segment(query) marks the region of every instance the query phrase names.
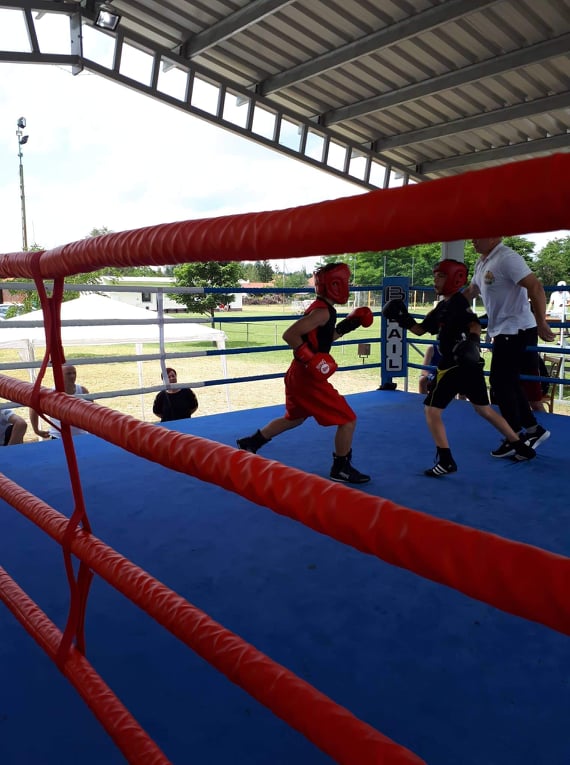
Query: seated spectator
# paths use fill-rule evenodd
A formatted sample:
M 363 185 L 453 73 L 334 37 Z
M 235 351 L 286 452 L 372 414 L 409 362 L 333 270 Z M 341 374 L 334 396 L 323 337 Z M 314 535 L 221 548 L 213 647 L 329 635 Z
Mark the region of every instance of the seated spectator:
M 22 417 L 16 414 L 10 409 L 0 410 L 0 445 L 5 446 L 23 443 L 23 439 L 27 428 L 27 423 Z
M 153 404 L 153 413 L 160 418 L 161 422 L 165 422 L 189 418 L 198 408 L 198 403 L 195 393 L 189 388 L 184 388 L 174 389 L 169 387 L 165 390 L 159 392 L 156 397 Z M 177 383 L 177 373 L 175 369 L 167 367 L 166 370 L 169 385 L 171 386 Z
M 39 428 L 39 414 L 30 408 L 30 422 L 35 433 L 42 438 L 55 440 L 61 438 L 60 421 L 50 416 L 51 422 L 47 430 Z M 76 383 L 77 372 L 75 366 L 68 364 L 64 364 L 62 370 L 64 382 L 65 392 L 70 395 L 77 395 L 89 393 L 88 389 L 81 385 Z M 86 430 L 71 426 L 71 432 L 73 436 L 78 435 L 85 434 Z

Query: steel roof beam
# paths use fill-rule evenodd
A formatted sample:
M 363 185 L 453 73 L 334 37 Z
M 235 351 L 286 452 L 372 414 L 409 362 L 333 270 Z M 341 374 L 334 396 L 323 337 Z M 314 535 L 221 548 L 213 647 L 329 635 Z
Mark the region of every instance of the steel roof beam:
M 226 39 L 233 36 L 279 10 L 291 4 L 295 0 L 254 0 L 202 32 L 188 39 L 180 48 L 180 55 L 186 58 L 192 58 Z
M 562 150 L 570 152 L 570 134 L 562 134 L 545 138 L 513 144 L 507 146 L 473 152 L 465 155 L 460 155 L 440 160 L 428 161 L 414 166 L 414 171 L 426 174 L 436 173 L 440 171 L 464 167 L 474 164 L 480 164 L 488 162 L 496 162 L 527 154 L 536 156 L 540 153 L 546 154 Z
M 82 60 L 80 56 L 75 55 L 52 53 L 47 53 L 43 54 L 36 52 L 4 51 L 0 51 L 0 63 L 4 63 L 49 64 L 59 66 L 82 67 Z
M 570 32 L 550 40 L 545 41 L 473 64 L 393 91 L 366 99 L 348 106 L 332 110 L 321 115 L 318 123 L 328 126 L 363 116 L 396 105 L 433 95 L 439 92 L 458 87 L 490 77 L 506 73 L 508 71 L 560 56 L 567 56 L 570 49 Z
M 484 7 L 495 4 L 498 0 L 450 0 L 444 3 L 417 14 L 364 37 L 342 46 L 258 83 L 256 90 L 262 95 L 268 95 L 313 77 L 389 46 L 425 32 L 447 22 L 453 21 Z
M 7 10 L 25 10 L 43 12 L 72 14 L 77 12 L 80 4 L 78 0 L 61 0 L 57 2 L 53 0 L 19 0 L 16 2 L 10 2 L 10 0 L 0 0 L 0 8 Z
M 570 92 L 568 90 L 555 95 L 544 97 L 487 112 L 453 120 L 382 139 L 374 140 L 374 148 L 380 152 L 442 137 L 514 120 L 567 108 L 570 103 Z
M 220 89 L 218 109 L 216 114 L 211 114 L 193 103 L 191 95 L 185 100 L 180 100 L 161 91 L 154 86 L 141 83 L 123 75 L 115 64 L 110 68 L 89 59 L 80 59 L 85 69 L 119 83 L 232 132 L 266 146 L 351 182 L 369 189 L 379 188 L 378 184 L 372 181 L 370 177 L 371 165 L 375 163 L 385 169 L 389 167 L 388 180 L 392 172 L 401 174 L 407 183 L 410 179 L 417 181 L 428 180 L 425 176 L 401 163 L 388 160 L 370 147 L 361 147 L 324 128 L 318 128 L 312 121 L 291 111 L 277 109 L 260 97 L 219 80 L 215 83 Z M 297 148 L 292 148 L 280 142 L 278 136 L 266 137 L 253 131 L 252 121 L 254 112 L 257 107 L 270 111 L 280 123 L 285 119 L 298 126 L 305 138 Z M 347 159 L 344 167 L 340 169 L 329 163 L 325 154 L 320 158 L 314 158 L 306 151 L 306 138 L 312 130 L 323 140 L 323 144 L 332 141 L 345 151 Z M 243 127 L 223 117 L 223 104 L 228 92 L 242 94 L 247 102 L 250 115 L 247 126 Z M 352 174 L 349 165 L 349 160 L 358 155 L 367 161 L 366 176 L 362 177 Z M 187 74 L 190 82 L 199 72 L 190 68 Z M 20 54 L 19 61 L 26 61 L 24 55 Z M 121 52 L 115 50 L 115 61 Z

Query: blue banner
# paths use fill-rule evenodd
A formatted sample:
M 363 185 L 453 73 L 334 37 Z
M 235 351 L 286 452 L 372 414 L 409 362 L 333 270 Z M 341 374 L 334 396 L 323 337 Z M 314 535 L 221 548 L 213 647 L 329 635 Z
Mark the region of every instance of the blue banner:
M 406 331 L 393 321 L 389 321 L 382 316 L 381 325 L 381 389 L 388 389 L 395 388 L 396 384 L 392 382 L 392 378 L 407 377 L 408 353 L 408 346 L 406 340 Z M 405 277 L 384 277 L 382 284 L 382 308 L 389 300 L 396 299 L 403 300 L 407 306 L 409 293 L 409 279 Z

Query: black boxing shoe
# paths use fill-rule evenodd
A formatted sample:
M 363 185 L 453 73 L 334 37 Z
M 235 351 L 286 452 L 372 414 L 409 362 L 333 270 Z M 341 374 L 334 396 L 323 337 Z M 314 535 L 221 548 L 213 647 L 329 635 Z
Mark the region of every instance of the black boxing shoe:
M 271 440 L 264 437 L 258 429 L 253 435 L 237 439 L 236 443 L 239 449 L 255 454 L 260 448 Z
M 371 480 L 370 476 L 364 474 L 359 471 L 351 464 L 352 449 L 346 456 L 338 456 L 333 453 L 333 464 L 330 473 L 330 477 L 333 481 L 351 484 L 362 484 L 367 483 Z
M 424 471 L 424 475 L 431 477 L 439 477 L 448 474 L 452 473 L 457 472 L 457 465 L 453 459 L 447 462 L 444 462 L 439 458 L 435 465 L 431 468 Z

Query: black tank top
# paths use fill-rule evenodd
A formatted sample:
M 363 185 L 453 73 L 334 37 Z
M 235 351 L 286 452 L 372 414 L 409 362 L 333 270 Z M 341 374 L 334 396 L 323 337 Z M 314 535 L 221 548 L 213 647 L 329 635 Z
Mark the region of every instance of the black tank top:
M 315 329 L 303 336 L 303 340 L 308 343 L 311 348 L 314 352 L 329 353 L 332 345 L 336 323 L 337 313 L 334 307 L 325 301 L 317 298 L 306 310 L 304 315 L 310 314 L 313 310 L 325 308 L 329 310 L 329 318 L 326 324 Z

